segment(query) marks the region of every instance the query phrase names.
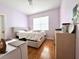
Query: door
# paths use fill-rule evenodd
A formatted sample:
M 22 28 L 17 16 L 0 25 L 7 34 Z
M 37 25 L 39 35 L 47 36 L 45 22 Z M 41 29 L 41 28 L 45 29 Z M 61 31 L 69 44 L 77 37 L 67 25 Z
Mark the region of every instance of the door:
M 4 27 L 5 29 L 4 22 L 4 18 L 5 20 L 4 15 L 0 15 L 0 40 L 1 38 L 5 39 L 5 34 L 4 29 L 5 31 Z

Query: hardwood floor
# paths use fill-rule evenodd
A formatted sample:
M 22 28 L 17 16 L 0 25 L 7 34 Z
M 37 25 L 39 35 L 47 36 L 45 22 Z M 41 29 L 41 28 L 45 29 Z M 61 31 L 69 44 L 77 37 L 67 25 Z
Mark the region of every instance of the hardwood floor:
M 42 45 L 41 47 L 37 49 L 37 48 L 28 47 L 28 59 L 55 59 L 55 54 L 54 41 L 52 40 L 46 40 Z

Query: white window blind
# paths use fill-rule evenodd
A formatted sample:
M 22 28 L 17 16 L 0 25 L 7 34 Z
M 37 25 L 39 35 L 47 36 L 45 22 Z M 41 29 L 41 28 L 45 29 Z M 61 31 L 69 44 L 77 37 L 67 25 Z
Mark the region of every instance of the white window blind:
M 34 18 L 33 21 L 33 30 L 49 30 L 49 16 L 45 16 L 45 17 Z

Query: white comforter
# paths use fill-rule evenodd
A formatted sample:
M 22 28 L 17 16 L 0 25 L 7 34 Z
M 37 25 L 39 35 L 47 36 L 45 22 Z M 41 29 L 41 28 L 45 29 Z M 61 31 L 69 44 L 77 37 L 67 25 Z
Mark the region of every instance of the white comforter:
M 19 37 L 20 38 L 25 38 L 30 40 L 41 41 L 39 40 L 47 34 L 43 31 L 39 32 L 30 31 L 26 32 L 20 31 L 21 32 L 17 32 L 17 34 Z

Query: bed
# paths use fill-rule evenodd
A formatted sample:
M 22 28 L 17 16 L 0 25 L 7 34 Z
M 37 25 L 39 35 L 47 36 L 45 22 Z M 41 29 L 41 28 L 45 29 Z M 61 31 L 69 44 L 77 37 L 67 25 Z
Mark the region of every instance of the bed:
M 39 48 L 41 45 L 45 40 L 46 39 L 46 35 L 45 31 L 34 31 L 30 30 L 32 31 L 19 30 L 16 32 L 16 34 L 19 38 L 20 39 L 24 39 L 25 38 L 28 43 L 28 46 L 32 47 Z
M 19 31 L 18 33 L 17 31 L 17 36 L 19 36 L 19 39 L 25 38 L 28 43 L 28 46 L 39 48 L 44 41 L 45 39 L 46 33 L 43 31 L 38 32 L 34 31 L 26 31 L 28 32 L 23 31 Z

